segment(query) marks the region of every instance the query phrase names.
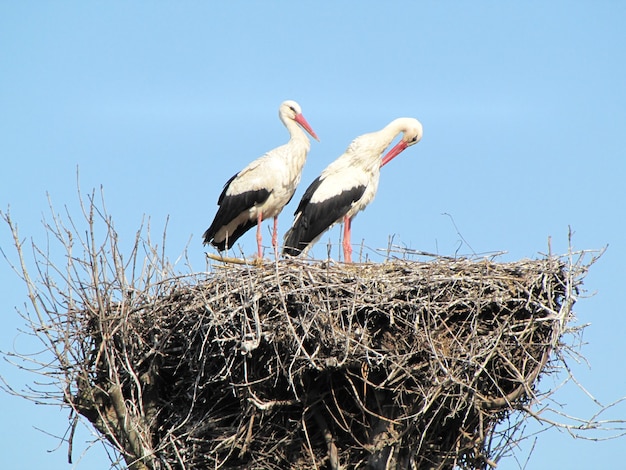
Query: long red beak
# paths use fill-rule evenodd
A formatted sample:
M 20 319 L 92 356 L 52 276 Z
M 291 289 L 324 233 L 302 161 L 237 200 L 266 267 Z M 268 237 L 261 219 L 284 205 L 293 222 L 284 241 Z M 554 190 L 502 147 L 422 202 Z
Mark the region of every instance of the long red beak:
M 302 114 L 297 114 L 294 119 L 299 124 L 315 139 L 319 142 L 319 139 L 316 134 L 312 129 L 311 127 Z
M 381 167 L 385 165 L 398 155 L 405 150 L 408 146 L 407 142 L 402 140 L 397 144 L 382 158 L 380 166 Z

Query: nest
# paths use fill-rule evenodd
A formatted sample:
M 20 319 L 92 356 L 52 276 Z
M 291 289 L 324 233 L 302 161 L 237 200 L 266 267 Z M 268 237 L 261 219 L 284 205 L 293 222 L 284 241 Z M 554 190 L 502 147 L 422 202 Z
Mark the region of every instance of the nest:
M 238 468 L 287 469 L 354 468 L 481 469 L 496 465 L 497 458 L 510 450 L 513 425 L 498 431 L 497 427 L 534 401 L 539 375 L 550 371 L 550 356 L 558 347 L 574 301 L 577 277 L 559 257 L 509 263 L 440 258 L 427 262 L 402 261 L 359 265 L 282 261 L 261 266 L 225 266 L 199 277 L 172 279 L 150 295 L 128 292 L 125 299 L 107 303 L 99 312 L 83 312 L 91 351 L 86 354 L 90 375 L 78 381 L 71 405 L 90 420 L 122 454 L 131 468 L 170 469 Z

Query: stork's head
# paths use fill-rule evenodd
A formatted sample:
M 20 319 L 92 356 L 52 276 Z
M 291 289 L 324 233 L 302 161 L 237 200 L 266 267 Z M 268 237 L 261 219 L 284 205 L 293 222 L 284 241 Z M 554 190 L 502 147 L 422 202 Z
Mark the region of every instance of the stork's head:
M 423 134 L 423 128 L 421 123 L 417 119 L 411 118 L 400 118 L 393 121 L 391 124 L 397 128 L 398 133 L 402 133 L 401 140 L 385 155 L 381 161 L 381 167 L 386 164 L 406 149 L 420 141 Z
M 282 121 L 286 124 L 288 120 L 294 121 L 300 125 L 305 130 L 314 138 L 319 141 L 319 139 L 306 120 L 302 114 L 301 106 L 295 101 L 291 100 L 287 100 L 282 103 L 279 108 L 279 116 Z

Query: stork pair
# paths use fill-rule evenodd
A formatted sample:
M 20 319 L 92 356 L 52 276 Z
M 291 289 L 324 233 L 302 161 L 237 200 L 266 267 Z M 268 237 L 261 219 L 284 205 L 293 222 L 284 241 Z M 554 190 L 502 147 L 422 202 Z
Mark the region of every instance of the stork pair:
M 373 200 L 378 186 L 380 168 L 410 146 L 418 142 L 422 136 L 422 124 L 414 118 L 397 118 L 379 131 L 365 134 L 353 140 L 343 155 L 329 165 L 307 188 L 295 212 L 295 220 L 285 236 L 283 253 L 294 257 L 306 252 L 330 227 L 339 222 L 344 221 L 343 249 L 345 262 L 351 262 L 351 220 Z M 291 135 L 289 142 L 270 151 L 250 164 L 227 181 L 218 199 L 219 208 L 211 225 L 204 233 L 204 244 L 211 244 L 221 251 L 227 250 L 249 229 L 257 224 L 257 235 L 258 257 L 262 257 L 261 221 L 273 217 L 272 245 L 278 253 L 277 222 L 278 215 L 291 199 L 301 178 L 302 170 L 311 144 L 303 129 L 319 142 L 317 136 L 303 116 L 300 106 L 294 101 L 284 101 L 279 108 L 279 117 Z M 400 133 L 402 139 L 381 159 L 382 154 Z

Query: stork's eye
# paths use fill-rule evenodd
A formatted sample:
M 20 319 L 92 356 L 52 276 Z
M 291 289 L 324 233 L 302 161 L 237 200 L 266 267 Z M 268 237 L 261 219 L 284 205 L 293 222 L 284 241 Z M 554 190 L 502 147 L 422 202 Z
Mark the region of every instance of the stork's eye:
M 292 106 L 289 107 L 291 111 L 292 111 L 296 114 L 297 114 L 296 109 Z

